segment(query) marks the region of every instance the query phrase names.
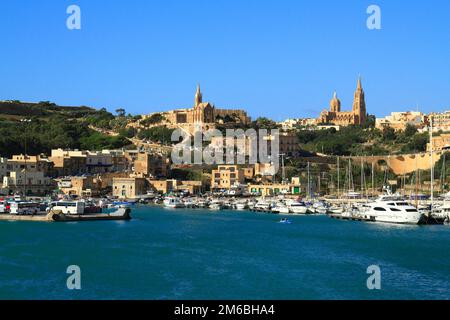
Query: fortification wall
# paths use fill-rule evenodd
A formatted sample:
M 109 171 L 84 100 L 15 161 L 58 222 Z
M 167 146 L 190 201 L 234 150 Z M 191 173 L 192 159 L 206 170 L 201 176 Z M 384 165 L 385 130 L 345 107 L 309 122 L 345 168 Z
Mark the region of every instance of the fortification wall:
M 431 170 L 431 155 L 428 153 L 423 153 L 421 154 L 414 154 L 398 155 L 386 156 L 346 157 L 352 159 L 356 163 L 360 163 L 362 158 L 363 163 L 367 163 L 370 165 L 374 164 L 375 168 L 379 168 L 386 165 L 397 175 L 402 175 L 411 173 L 417 170 Z M 433 165 L 441 159 L 442 153 L 433 153 Z

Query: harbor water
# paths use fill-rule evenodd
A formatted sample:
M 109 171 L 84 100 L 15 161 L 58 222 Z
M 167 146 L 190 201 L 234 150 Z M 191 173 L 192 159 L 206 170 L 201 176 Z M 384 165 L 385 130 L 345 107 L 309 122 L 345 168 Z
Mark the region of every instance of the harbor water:
M 446 299 L 450 298 L 450 226 L 407 226 L 334 220 L 324 216 L 291 216 L 292 224 L 277 223 L 281 217 L 277 215 L 230 211 L 213 211 L 197 209 L 167 209 L 155 206 L 142 206 L 133 208 L 131 221 L 72 222 L 68 223 L 24 222 L 0 221 L 0 299 Z M 381 290 L 369 290 L 367 286 L 367 268 L 372 265 L 380 266 L 381 273 Z M 69 290 L 66 283 L 69 276 L 66 272 L 69 265 L 78 265 L 81 271 L 81 290 Z

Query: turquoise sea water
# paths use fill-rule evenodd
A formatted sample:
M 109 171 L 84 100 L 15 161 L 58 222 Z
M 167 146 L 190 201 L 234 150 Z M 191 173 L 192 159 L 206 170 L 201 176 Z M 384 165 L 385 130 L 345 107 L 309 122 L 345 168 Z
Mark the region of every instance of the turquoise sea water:
M 213 212 L 201 210 L 171 210 L 153 206 L 133 208 L 134 220 L 127 222 L 106 221 L 98 222 L 54 223 L 0 222 L 0 299 L 446 299 L 450 298 L 450 226 L 403 226 L 337 221 L 324 216 L 298 216 L 290 218 L 295 222 L 290 225 L 278 224 L 279 216 L 229 211 Z M 78 265 L 81 269 L 81 291 L 69 291 L 66 285 L 68 265 Z M 378 265 L 381 269 L 381 290 L 369 291 L 366 285 L 367 276 L 366 270 L 369 265 Z

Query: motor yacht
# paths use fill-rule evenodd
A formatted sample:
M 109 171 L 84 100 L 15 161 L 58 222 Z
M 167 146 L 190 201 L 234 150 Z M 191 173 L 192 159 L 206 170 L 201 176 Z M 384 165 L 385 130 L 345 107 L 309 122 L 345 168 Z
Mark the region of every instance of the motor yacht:
M 376 222 L 403 224 L 420 224 L 423 215 L 415 207 L 411 205 L 398 195 L 381 195 L 379 198 L 372 202 L 364 204 L 359 207 L 359 214 L 364 216 L 369 219 Z
M 293 200 L 294 201 L 289 201 L 287 202 L 287 206 L 289 210 L 290 213 L 297 214 L 306 214 L 308 213 L 308 209 L 306 205 L 302 202 L 297 201 Z

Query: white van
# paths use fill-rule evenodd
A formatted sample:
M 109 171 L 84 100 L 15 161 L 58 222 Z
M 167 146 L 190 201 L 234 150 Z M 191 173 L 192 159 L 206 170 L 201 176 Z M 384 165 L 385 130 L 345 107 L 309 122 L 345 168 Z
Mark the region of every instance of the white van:
M 11 202 L 10 205 L 10 212 L 11 214 L 20 215 L 31 215 L 39 213 L 39 209 L 40 207 L 39 203 L 29 202 Z

